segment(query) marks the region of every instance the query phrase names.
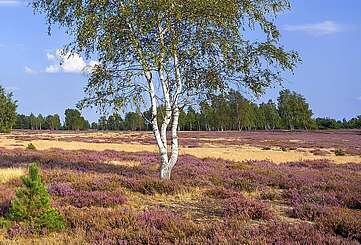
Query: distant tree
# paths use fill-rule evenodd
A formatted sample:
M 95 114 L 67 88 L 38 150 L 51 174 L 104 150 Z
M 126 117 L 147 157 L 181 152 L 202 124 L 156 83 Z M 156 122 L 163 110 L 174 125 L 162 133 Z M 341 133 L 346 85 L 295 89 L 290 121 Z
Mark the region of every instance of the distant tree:
M 57 130 L 61 128 L 61 123 L 60 118 L 58 114 L 54 114 L 51 119 L 50 122 L 50 128 L 54 130 Z
M 15 125 L 16 121 L 16 111 L 17 105 L 15 100 L 13 100 L 13 94 L 11 93 L 6 93 L 6 92 L 2 86 L 0 86 L 0 132 L 3 133 L 8 133 L 12 130 Z
M 312 118 L 313 113 L 308 104 L 303 96 L 295 92 L 291 92 L 290 90 L 281 90 L 278 100 L 278 107 L 280 116 L 284 125 L 293 131 L 296 127 L 299 128 L 304 128 L 306 129 L 311 127 L 313 123 Z
M 222 94 L 215 96 L 211 96 L 211 101 L 212 107 L 214 111 L 214 119 L 217 124 L 218 128 L 218 130 L 223 131 L 226 129 L 230 121 L 230 111 L 229 104 L 224 94 Z
M 92 122 L 91 125 L 91 129 L 98 129 L 98 124 L 96 122 Z
M 340 121 L 336 121 L 335 119 L 327 118 L 316 118 L 316 122 L 317 128 L 322 129 L 338 129 L 343 127 L 343 123 Z
M 88 121 L 82 116 L 80 117 L 79 130 L 88 130 L 90 128 L 90 124 L 89 121 Z
M 123 130 L 124 126 L 124 124 L 123 120 L 119 114 L 115 113 L 112 115 L 110 115 L 107 121 L 107 129 L 115 131 L 114 130 L 118 131 L 119 130 Z
M 56 130 L 60 129 L 61 125 L 60 118 L 58 114 L 53 114 L 55 115 L 48 115 L 45 119 L 45 128 L 48 129 L 52 130 Z
M 212 109 L 207 101 L 204 100 L 200 102 L 200 106 L 201 120 L 202 120 L 201 124 L 202 124 L 204 129 L 208 131 L 212 130 L 213 122 L 212 124 L 213 114 L 213 109 Z
M 259 106 L 259 108 L 262 112 L 263 110 L 264 118 L 264 126 L 266 130 L 273 130 L 280 127 L 280 123 L 281 119 L 278 113 L 277 107 L 275 103 L 271 100 L 269 100 L 268 103 L 264 104 L 264 103 Z
M 361 128 L 361 115 L 359 116 L 358 116 L 355 118 L 350 119 L 348 123 L 347 124 L 348 128 L 353 128 L 353 129 L 357 128 Z
M 39 113 L 36 119 L 37 129 L 42 130 L 45 123 L 45 121 L 44 117 L 40 114 Z
M 191 107 L 189 107 L 187 111 L 186 118 L 186 129 L 190 131 L 195 130 L 197 122 L 197 116 L 195 110 Z
M 187 114 L 184 110 L 183 107 L 180 111 L 179 118 L 179 122 L 178 126 L 180 131 L 184 131 L 186 128 L 187 120 L 186 122 L 187 118 Z
M 18 129 L 29 129 L 31 128 L 30 124 L 30 120 L 28 116 L 21 114 L 17 114 L 16 120 L 16 124 L 15 128 Z
M 29 117 L 30 124 L 30 128 L 31 130 L 35 130 L 37 125 L 37 120 L 34 114 L 32 112 Z
M 137 112 L 128 112 L 125 117 L 124 124 L 127 130 L 131 130 L 133 131 L 138 130 L 142 131 L 145 127 L 144 122 L 144 120 L 141 114 Z
M 106 130 L 108 126 L 108 122 L 106 116 L 102 115 L 104 116 L 102 116 L 98 119 L 98 123 L 97 125 L 99 130 Z
M 228 1 L 208 0 L 139 1 L 109 0 L 89 1 L 69 0 L 65 1 L 47 0 L 33 0 L 33 7 L 38 11 L 45 14 L 50 25 L 59 24 L 75 36 L 68 48 L 89 55 L 96 53 L 101 62 L 92 71 L 86 91 L 87 97 L 79 103 L 81 107 L 96 105 L 102 110 L 112 107 L 120 108 L 131 104 L 139 106 L 140 102 L 150 102 L 152 116 L 151 120 L 152 130 L 159 149 L 160 161 L 160 177 L 169 180 L 173 168 L 178 159 L 179 149 L 177 133 L 180 109 L 191 100 L 215 91 L 226 90 L 232 85 L 245 88 L 256 94 L 261 94 L 275 82 L 282 82 L 280 70 L 293 70 L 299 59 L 297 53 L 286 51 L 280 44 L 280 33 L 275 23 L 275 17 L 290 8 L 289 0 L 273 0 L 251 1 L 227 0 Z M 159 105 L 164 105 L 165 113 L 161 124 L 157 121 Z M 253 39 L 251 35 L 244 35 L 244 30 L 257 30 L 257 36 L 262 38 Z M 171 129 L 171 144 L 168 145 L 167 134 L 168 125 Z
M 81 112 L 76 109 L 66 109 L 65 114 L 65 128 L 69 130 L 79 130 L 84 128 L 84 118 L 81 117 Z

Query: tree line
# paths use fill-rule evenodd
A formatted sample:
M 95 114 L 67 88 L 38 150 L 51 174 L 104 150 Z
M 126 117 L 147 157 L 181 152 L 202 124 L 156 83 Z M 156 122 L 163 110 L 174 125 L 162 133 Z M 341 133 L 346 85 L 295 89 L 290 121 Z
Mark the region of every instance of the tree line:
M 286 89 L 281 91 L 276 102 L 270 100 L 266 103 L 257 104 L 246 98 L 241 93 L 231 90 L 228 94 L 210 96 L 195 106 L 190 106 L 180 111 L 178 130 L 185 131 L 201 131 L 250 130 L 265 130 L 286 129 L 290 130 L 301 129 L 330 129 L 353 128 L 361 128 L 361 115 L 348 121 L 344 119 L 340 121 L 328 118 L 313 118 L 313 113 L 305 97 L 298 93 Z M 102 116 L 97 123 L 92 124 L 92 129 L 107 130 L 144 130 L 148 131 L 152 130 L 151 119 L 151 111 L 142 112 L 126 112 L 124 119 L 118 114 L 114 114 L 108 117 Z M 166 113 L 164 107 L 158 107 L 159 115 L 158 121 L 162 121 L 162 113 Z
M 339 120 L 328 118 L 318 118 L 314 119 L 312 111 L 304 96 L 298 93 L 288 90 L 282 90 L 279 95 L 276 101 L 269 100 L 267 103 L 262 103 L 258 104 L 244 97 L 241 93 L 232 90 L 228 93 L 219 95 L 213 95 L 203 100 L 198 104 L 181 109 L 179 120 L 179 130 L 184 131 L 207 131 L 244 130 L 307 129 L 332 129 L 361 128 L 361 115 L 349 120 Z M 134 131 L 148 131 L 152 130 L 151 121 L 151 115 L 150 111 L 141 112 L 139 111 L 125 113 L 123 117 L 116 113 L 109 116 L 101 116 L 97 122 L 90 123 L 82 116 L 80 111 L 76 109 L 65 109 L 65 122 L 62 124 L 59 114 L 44 116 L 40 114 L 36 116 L 32 113 L 29 115 L 18 114 L 12 119 L 15 123 L 15 129 L 48 130 L 86 130 L 90 129 L 97 130 L 123 131 L 127 130 Z M 8 111 L 2 112 L 10 114 L 16 111 L 15 102 L 11 102 L 11 94 L 6 95 L 3 90 L 0 100 L 5 100 L 1 103 L 7 103 Z M 161 121 L 162 113 L 164 113 L 164 106 L 157 109 L 160 113 L 158 121 Z M 9 129 L 8 124 L 1 122 L 0 128 Z
M 84 118 L 79 110 L 75 109 L 66 109 L 64 115 L 65 113 L 65 121 L 62 125 L 59 114 L 49 115 L 45 117 L 41 114 L 38 114 L 36 117 L 32 112 L 29 116 L 22 114 L 17 114 L 16 117 L 15 129 L 20 129 L 43 130 L 85 130 L 90 129 L 90 125 L 89 121 Z

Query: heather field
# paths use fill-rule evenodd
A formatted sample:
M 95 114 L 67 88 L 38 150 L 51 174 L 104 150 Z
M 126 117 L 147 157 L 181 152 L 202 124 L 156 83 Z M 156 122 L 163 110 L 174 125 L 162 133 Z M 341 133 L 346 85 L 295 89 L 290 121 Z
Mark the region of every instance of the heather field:
M 10 227 L 0 228 L 0 244 L 361 244 L 361 131 L 341 130 L 337 131 L 283 132 L 180 132 L 181 156 L 173 172 L 172 181 L 160 181 L 158 156 L 150 133 L 128 132 L 48 132 L 16 131 L 9 135 L 0 135 L 0 217 L 6 214 L 17 189 L 21 186 L 20 176 L 26 174 L 28 163 L 37 162 L 41 170 L 41 175 L 51 196 L 53 207 L 57 208 L 65 219 L 66 229 L 52 234 L 45 229 L 38 233 L 22 222 L 13 222 Z M 31 142 L 37 149 L 25 149 Z

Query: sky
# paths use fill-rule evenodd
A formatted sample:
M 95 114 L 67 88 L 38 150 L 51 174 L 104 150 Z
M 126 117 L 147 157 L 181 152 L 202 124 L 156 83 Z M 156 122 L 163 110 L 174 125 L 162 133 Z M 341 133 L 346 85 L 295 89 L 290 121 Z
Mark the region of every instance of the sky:
M 361 1 L 355 0 L 292 0 L 292 10 L 279 16 L 276 21 L 282 34 L 281 43 L 288 49 L 298 51 L 303 62 L 297 66 L 293 74 L 285 74 L 284 87 L 298 92 L 305 96 L 311 107 L 316 117 L 351 118 L 361 113 Z M 97 61 L 85 60 L 76 54 L 67 59 L 60 51 L 71 39 L 64 30 L 54 27 L 49 37 L 45 17 L 35 13 L 24 1 L 8 0 L 0 0 L 0 84 L 8 90 L 13 92 L 15 98 L 18 102 L 18 113 L 28 114 L 32 113 L 45 115 L 58 113 L 63 119 L 65 108 L 74 108 L 77 102 L 84 96 L 83 89 L 87 82 L 87 76 L 82 72 L 83 68 L 93 66 Z M 276 99 L 280 88 L 271 88 L 260 100 Z M 91 121 L 96 121 L 99 116 L 94 109 L 85 109 L 82 114 Z

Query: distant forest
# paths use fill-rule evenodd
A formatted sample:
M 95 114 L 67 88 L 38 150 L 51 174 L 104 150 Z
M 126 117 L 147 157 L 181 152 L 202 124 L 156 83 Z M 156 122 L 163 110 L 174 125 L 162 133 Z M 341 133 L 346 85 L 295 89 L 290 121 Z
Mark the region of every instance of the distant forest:
M 267 130 L 286 129 L 290 130 L 301 129 L 322 129 L 361 128 L 361 115 L 349 120 L 343 119 L 342 121 L 329 118 L 314 118 L 309 104 L 301 94 L 288 90 L 282 90 L 276 102 L 270 100 L 266 103 L 257 104 L 247 99 L 236 91 L 231 91 L 227 94 L 210 96 L 205 100 L 201 101 L 198 105 L 190 106 L 181 110 L 179 121 L 179 130 L 184 131 L 202 131 L 251 130 Z M 151 115 L 150 111 L 141 112 L 139 111 L 125 113 L 124 118 L 120 115 L 115 113 L 109 116 L 104 116 L 100 117 L 98 122 L 89 123 L 81 114 L 77 109 L 67 109 L 65 112 L 65 122 L 62 124 L 58 114 L 45 116 L 32 114 L 28 115 L 17 114 L 15 129 L 50 130 L 109 130 L 113 131 L 129 130 L 150 131 L 152 128 L 150 124 Z M 160 107 L 159 111 L 164 113 L 164 108 Z M 158 116 L 160 122 L 162 117 Z

